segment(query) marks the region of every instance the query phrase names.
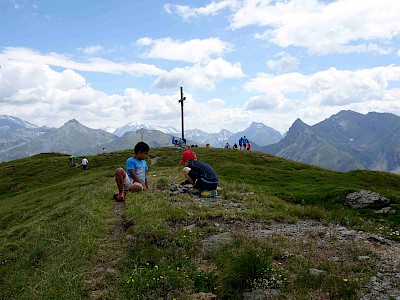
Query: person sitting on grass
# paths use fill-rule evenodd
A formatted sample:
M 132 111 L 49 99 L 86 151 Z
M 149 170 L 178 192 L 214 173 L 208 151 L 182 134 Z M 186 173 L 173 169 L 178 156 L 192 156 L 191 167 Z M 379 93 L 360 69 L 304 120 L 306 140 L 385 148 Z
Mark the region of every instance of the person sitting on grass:
M 118 193 L 113 194 L 113 198 L 117 201 L 124 201 L 125 196 L 128 191 L 133 192 L 143 191 L 148 189 L 148 180 L 147 176 L 148 166 L 146 161 L 147 157 L 150 147 L 146 143 L 142 142 L 138 142 L 134 148 L 134 155 L 126 160 L 126 171 L 120 167 L 116 169 L 115 175 L 115 179 L 118 189 Z
M 218 184 L 218 178 L 215 172 L 211 166 L 204 162 L 198 160 L 195 152 L 191 150 L 185 150 L 182 155 L 182 160 L 178 163 L 186 165 L 183 170 L 183 173 L 186 179 L 180 183 L 182 185 L 190 183 L 191 184 L 201 192 L 199 192 L 202 196 L 205 195 L 215 197 Z

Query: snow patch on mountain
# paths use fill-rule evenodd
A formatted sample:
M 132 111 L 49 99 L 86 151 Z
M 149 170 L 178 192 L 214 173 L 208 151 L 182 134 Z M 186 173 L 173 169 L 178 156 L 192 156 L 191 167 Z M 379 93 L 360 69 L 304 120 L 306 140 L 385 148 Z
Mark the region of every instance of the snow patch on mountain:
M 116 129 L 113 133 L 118 136 L 121 137 L 127 132 L 131 132 L 129 131 L 135 132 L 139 129 L 153 130 L 157 130 L 167 134 L 176 135 L 180 135 L 180 131 L 173 127 L 168 126 L 166 127 L 155 125 L 149 125 L 134 123 L 129 123 L 125 125 Z

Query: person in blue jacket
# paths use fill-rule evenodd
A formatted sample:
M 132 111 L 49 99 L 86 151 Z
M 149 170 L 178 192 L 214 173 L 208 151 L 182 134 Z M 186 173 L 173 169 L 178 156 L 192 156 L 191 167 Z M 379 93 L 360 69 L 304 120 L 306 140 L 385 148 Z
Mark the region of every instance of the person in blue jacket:
M 243 138 L 242 146 L 243 144 L 243 150 L 247 150 L 247 145 L 248 141 L 245 135 Z
M 239 147 L 241 151 L 242 149 L 243 141 L 243 137 L 240 137 L 239 142 Z

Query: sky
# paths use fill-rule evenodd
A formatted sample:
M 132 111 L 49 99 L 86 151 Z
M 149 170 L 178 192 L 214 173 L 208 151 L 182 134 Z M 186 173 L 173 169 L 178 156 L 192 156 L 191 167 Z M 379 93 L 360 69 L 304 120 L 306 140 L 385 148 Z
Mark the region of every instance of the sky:
M 209 133 L 227 129 L 233 132 L 242 131 L 253 122 L 260 122 L 284 134 L 298 117 L 308 125 L 313 125 L 343 110 L 351 110 L 364 114 L 372 111 L 393 113 L 400 116 L 400 0 L 229 0 L 213 1 L 191 0 L 84 0 L 0 0 L 0 115 L 15 116 L 39 126 L 59 127 L 73 118 L 88 127 L 110 131 L 129 123 L 181 128 L 181 86 L 184 94 L 184 129 L 200 129 Z

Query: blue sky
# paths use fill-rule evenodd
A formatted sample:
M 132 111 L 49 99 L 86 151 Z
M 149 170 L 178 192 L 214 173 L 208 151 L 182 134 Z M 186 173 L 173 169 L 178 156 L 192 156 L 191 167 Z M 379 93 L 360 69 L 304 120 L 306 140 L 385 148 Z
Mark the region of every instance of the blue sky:
M 185 128 L 197 128 L 211 133 L 226 129 L 236 132 L 245 129 L 252 122 L 261 122 L 284 133 L 298 117 L 311 126 L 340 111 L 349 109 L 362 113 L 373 111 L 400 114 L 400 0 L 339 0 L 335 1 L 301 0 L 274 1 L 270 0 L 174 1 L 149 0 L 145 1 L 59 0 L 50 1 L 0 0 L 0 114 L 16 116 L 40 126 L 60 127 L 73 117 L 90 128 L 99 128 L 111 131 L 128 123 L 180 127 L 180 86 L 185 94 Z

